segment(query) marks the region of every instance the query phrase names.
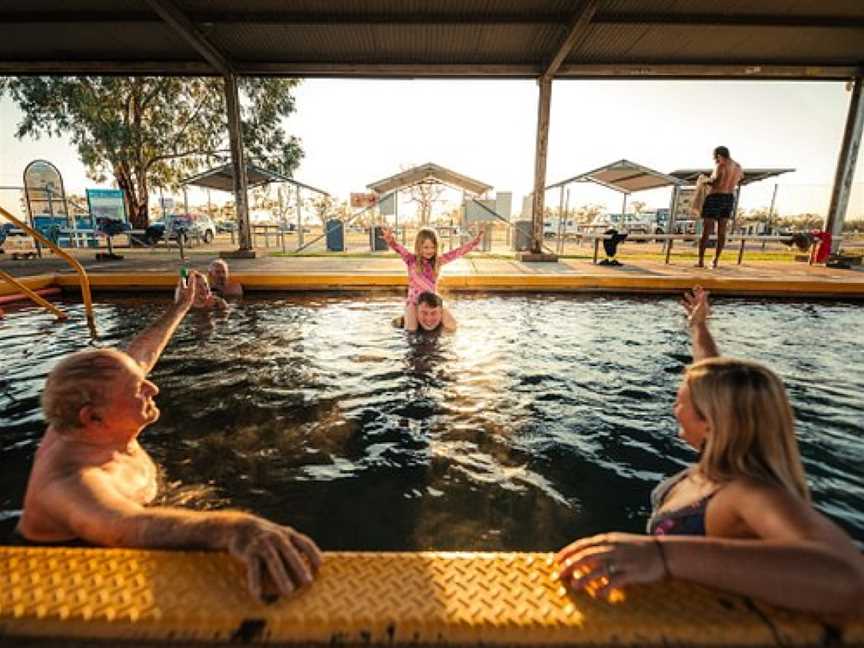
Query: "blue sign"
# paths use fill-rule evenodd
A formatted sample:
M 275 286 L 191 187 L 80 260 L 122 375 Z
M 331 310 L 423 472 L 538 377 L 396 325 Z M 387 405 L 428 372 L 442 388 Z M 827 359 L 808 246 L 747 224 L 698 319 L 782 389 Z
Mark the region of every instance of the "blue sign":
M 124 196 L 122 190 L 110 189 L 87 189 L 86 193 L 90 212 L 95 222 L 99 223 L 102 218 L 120 221 L 121 222 L 127 222 L 126 210 Z

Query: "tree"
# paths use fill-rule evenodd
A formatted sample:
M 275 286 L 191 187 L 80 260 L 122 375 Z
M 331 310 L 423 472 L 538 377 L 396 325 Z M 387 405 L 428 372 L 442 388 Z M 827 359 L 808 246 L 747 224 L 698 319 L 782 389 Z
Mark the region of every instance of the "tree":
M 794 230 L 803 231 L 815 229 L 821 230 L 824 224 L 824 217 L 814 213 L 805 213 L 792 216 L 788 216 L 784 220 L 786 224 L 791 226 Z
M 858 219 L 854 220 L 848 220 L 844 221 L 842 231 L 845 233 L 857 233 L 864 232 L 864 219 Z
M 409 201 L 418 203 L 418 214 L 420 226 L 425 226 L 429 224 L 434 203 L 440 201 L 446 187 L 438 181 L 433 178 L 429 178 L 409 187 L 403 189 L 409 193 Z M 410 169 L 416 165 L 402 165 L 403 170 Z
M 276 184 L 269 184 L 263 187 L 255 189 L 252 193 L 252 198 L 251 205 L 256 209 L 269 211 L 283 227 L 287 227 L 288 220 L 292 212 L 296 213 L 296 204 L 292 203 L 292 193 L 291 188 L 283 186 L 283 182 Z
M 143 77 L 0 77 L 0 97 L 7 93 L 25 114 L 16 129 L 16 138 L 69 135 L 93 181 L 103 182 L 111 175 L 124 193 L 131 222 L 137 228 L 148 225 L 148 196 L 152 187 L 176 188 L 183 177 L 201 170 L 204 165 L 230 160 L 223 79 L 219 78 Z M 295 110 L 292 91 L 299 81 L 292 79 L 259 79 L 245 77 L 239 80 L 243 140 L 248 162 L 288 175 L 292 174 L 303 155 L 299 139 L 284 132 L 280 121 Z
M 332 196 L 320 194 L 311 200 L 311 206 L 314 212 L 321 222 L 322 226 L 326 226 L 326 222 L 334 208 L 335 202 Z
M 638 215 L 643 211 L 647 204 L 643 201 L 634 201 L 630 204 L 634 214 Z
M 740 224 L 768 224 L 771 217 L 771 215 L 768 207 L 760 207 L 745 212 L 744 210 L 739 210 L 739 216 L 737 220 Z
M 575 209 L 575 219 L 578 224 L 590 224 L 594 221 L 596 217 L 604 213 L 605 210 L 603 206 L 599 204 L 586 204 Z

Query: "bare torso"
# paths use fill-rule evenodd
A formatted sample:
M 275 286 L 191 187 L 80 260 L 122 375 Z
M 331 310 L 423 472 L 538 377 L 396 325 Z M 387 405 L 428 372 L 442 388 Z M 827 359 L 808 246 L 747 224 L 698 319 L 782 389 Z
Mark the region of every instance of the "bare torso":
M 101 478 L 107 482 L 117 495 L 139 505 L 151 503 L 157 494 L 157 469 L 151 458 L 133 438 L 125 449 L 110 449 L 80 443 L 49 428 L 46 432 L 37 451 L 27 488 L 19 531 L 27 539 L 40 542 L 56 542 L 74 539 L 76 535 L 65 522 L 66 512 L 52 509 L 52 504 L 57 498 L 44 496 L 49 489 L 70 488 L 81 481 L 88 471 L 98 471 Z
M 715 179 L 710 187 L 709 194 L 730 194 L 734 192 L 743 175 L 743 171 L 740 165 L 731 158 L 725 161 L 718 162 L 715 168 L 713 175 Z

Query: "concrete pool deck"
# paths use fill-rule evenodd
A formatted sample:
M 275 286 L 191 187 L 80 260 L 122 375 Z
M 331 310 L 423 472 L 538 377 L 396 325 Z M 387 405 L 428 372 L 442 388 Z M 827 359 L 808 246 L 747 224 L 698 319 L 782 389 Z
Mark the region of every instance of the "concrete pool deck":
M 660 259 L 623 258 L 623 266 L 596 265 L 586 258 L 563 258 L 554 263 L 526 263 L 499 255 L 475 254 L 449 264 L 443 271 L 440 286 L 444 291 L 529 291 L 647 293 L 675 293 L 699 283 L 717 294 L 764 296 L 817 297 L 864 299 L 864 269 L 855 266 L 850 270 L 833 269 L 799 262 L 753 261 L 736 266 L 733 254 L 716 270 L 694 268 L 692 259 L 678 259 L 667 265 Z M 291 256 L 260 256 L 254 259 L 231 259 L 230 264 L 234 276 L 251 290 L 401 290 L 406 282 L 403 262 L 391 252 L 373 255 Z M 176 251 L 124 250 L 122 261 L 96 262 L 93 250 L 76 252 L 76 256 L 88 272 L 94 290 L 162 290 L 174 285 L 181 261 Z M 14 260 L 0 256 L 0 269 L 24 281 L 27 286 L 39 288 L 54 285 L 70 290 L 77 288 L 77 276 L 62 259 L 47 254 L 43 259 Z M 202 270 L 219 254 L 217 250 L 194 251 L 186 255 L 189 267 Z M 19 292 L 4 282 L 0 287 L 0 295 Z

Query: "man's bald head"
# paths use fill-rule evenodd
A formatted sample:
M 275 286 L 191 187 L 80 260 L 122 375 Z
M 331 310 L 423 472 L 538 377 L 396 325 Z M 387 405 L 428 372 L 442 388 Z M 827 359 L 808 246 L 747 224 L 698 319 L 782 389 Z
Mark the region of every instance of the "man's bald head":
M 91 349 L 74 353 L 61 360 L 49 373 L 42 396 L 42 410 L 48 425 L 58 431 L 78 429 L 82 426 L 80 415 L 81 409 L 86 405 L 96 406 L 103 402 L 114 378 L 121 373 L 125 365 L 132 361 L 127 354 L 115 349 Z

